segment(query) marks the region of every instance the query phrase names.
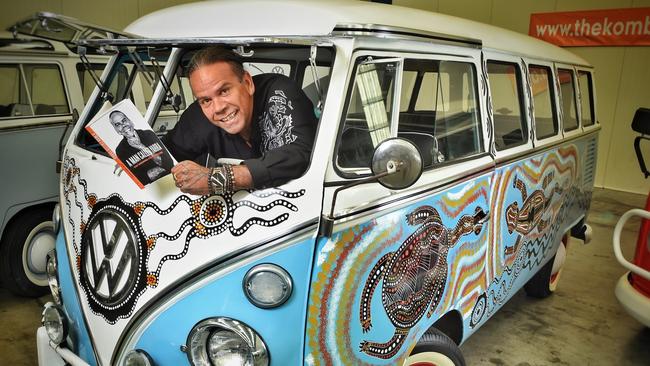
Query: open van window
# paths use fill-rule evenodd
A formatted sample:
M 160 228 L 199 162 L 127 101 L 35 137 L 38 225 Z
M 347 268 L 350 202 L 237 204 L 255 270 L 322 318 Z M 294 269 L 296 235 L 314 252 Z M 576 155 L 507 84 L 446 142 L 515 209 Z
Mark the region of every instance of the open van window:
M 103 81 L 103 85 L 110 85 L 106 97 L 96 100 L 92 110 L 85 123 L 89 122 L 98 112 L 127 98 L 131 99 L 143 115 L 152 116 L 148 121 L 157 135 L 163 135 L 175 126 L 183 112 L 193 100 L 186 68 L 197 46 L 193 44 L 184 47 L 140 47 L 134 52 L 130 52 L 126 49 L 120 51 L 107 79 Z M 293 79 L 303 88 L 315 107 L 324 96 L 326 90 L 322 87 L 320 93 L 316 90 L 312 68 L 309 60 L 311 48 L 306 46 L 260 45 L 247 48 L 248 56 L 244 56 L 244 67 L 252 75 L 263 73 L 281 73 Z M 325 47 L 318 49 L 318 59 L 314 64 L 318 79 L 326 79 L 333 62 L 333 52 Z M 77 140 L 79 145 L 100 153 L 105 153 L 95 139 L 82 129 Z M 155 92 L 162 79 L 162 96 L 159 104 L 155 103 Z M 169 72 L 163 77 L 163 72 L 168 62 L 172 63 Z M 125 69 L 127 74 L 127 81 L 124 88 L 115 86 L 123 84 Z M 325 88 L 328 83 L 322 83 Z
M 77 63 L 76 67 L 83 95 L 84 101 L 88 101 L 96 86 L 94 79 L 89 73 L 93 72 L 96 78 L 99 79 L 106 65 L 94 63 L 89 64 L 91 72 L 81 63 Z M 122 95 L 127 85 L 128 77 L 128 72 L 125 66 L 117 71 L 117 76 L 113 78 L 108 90 L 111 95 Z

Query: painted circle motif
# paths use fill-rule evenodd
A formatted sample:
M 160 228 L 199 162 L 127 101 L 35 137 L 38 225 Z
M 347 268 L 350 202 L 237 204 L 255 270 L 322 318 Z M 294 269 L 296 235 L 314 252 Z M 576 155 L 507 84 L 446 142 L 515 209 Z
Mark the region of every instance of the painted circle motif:
M 82 234 L 79 279 L 86 296 L 89 305 L 94 313 L 101 315 L 111 324 L 115 323 L 118 319 L 126 317 L 133 312 L 138 298 L 146 288 L 146 263 L 148 254 L 145 237 L 140 227 L 140 222 L 132 207 L 124 203 L 119 196 L 114 195 L 105 200 L 100 201 L 94 206 L 85 229 Z
M 484 315 L 487 304 L 487 299 L 485 293 L 479 296 L 471 314 L 470 325 L 473 328 L 480 322 Z
M 199 215 L 200 222 L 206 227 L 211 228 L 215 227 L 223 223 L 226 219 L 228 215 L 228 208 L 225 200 L 220 196 L 215 196 L 209 198 L 203 202 Z

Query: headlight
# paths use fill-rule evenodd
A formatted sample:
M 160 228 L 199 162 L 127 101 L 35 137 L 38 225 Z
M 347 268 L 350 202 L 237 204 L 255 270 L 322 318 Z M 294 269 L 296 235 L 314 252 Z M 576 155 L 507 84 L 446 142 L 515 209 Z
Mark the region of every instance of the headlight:
M 61 209 L 60 204 L 57 203 L 54 208 L 52 216 L 53 230 L 55 234 L 59 231 L 61 220 Z
M 131 350 L 126 356 L 123 365 L 126 366 L 152 366 L 153 363 L 149 355 L 145 351 L 141 350 Z
M 61 300 L 59 283 L 58 278 L 58 268 L 55 250 L 51 250 L 47 255 L 46 268 L 46 272 L 48 280 L 48 284 L 53 298 L 56 304 L 60 305 L 62 304 Z
M 292 280 L 289 274 L 282 268 L 276 265 L 270 264 L 261 264 L 250 269 L 245 276 L 243 282 L 243 288 L 246 296 L 252 304 L 261 308 L 273 308 L 281 305 L 288 300 L 292 292 Z
M 56 345 L 60 344 L 67 338 L 67 321 L 61 309 L 56 305 L 50 302 L 48 302 L 45 306 L 43 313 L 42 323 L 50 340 Z
M 256 332 L 243 323 L 229 318 L 219 317 L 204 320 L 197 324 L 189 334 L 187 344 L 187 352 L 190 362 L 196 366 L 266 366 L 270 363 L 266 345 Z

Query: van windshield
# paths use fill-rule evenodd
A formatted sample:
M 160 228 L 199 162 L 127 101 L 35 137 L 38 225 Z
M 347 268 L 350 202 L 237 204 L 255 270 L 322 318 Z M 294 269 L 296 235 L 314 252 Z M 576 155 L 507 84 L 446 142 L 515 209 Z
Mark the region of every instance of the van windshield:
M 120 50 L 106 80 L 101 81 L 100 89 L 104 88 L 92 103 L 91 111 L 82 123 L 86 125 L 102 112 L 123 100 L 130 99 L 151 126 L 154 132 L 162 137 L 175 126 L 183 113 L 194 101 L 188 77 L 188 66 L 193 55 L 199 48 L 195 44 L 184 47 L 140 47 Z M 269 44 L 251 44 L 244 48 L 232 46 L 242 57 L 244 69 L 254 76 L 261 74 L 282 74 L 295 81 L 302 89 L 313 105 L 314 113 L 319 115 L 327 88 L 334 57 L 333 49 L 328 47 L 319 47 L 314 57 L 309 45 L 304 46 Z M 85 129 L 81 129 L 76 141 L 78 145 L 95 152 L 105 154 L 103 149 Z M 125 80 L 124 87 L 105 89 L 102 85 L 111 85 L 116 78 Z M 163 72 L 169 62 L 172 72 L 163 78 Z M 160 99 L 155 98 L 156 89 L 160 86 Z M 124 78 L 125 70 L 128 77 Z

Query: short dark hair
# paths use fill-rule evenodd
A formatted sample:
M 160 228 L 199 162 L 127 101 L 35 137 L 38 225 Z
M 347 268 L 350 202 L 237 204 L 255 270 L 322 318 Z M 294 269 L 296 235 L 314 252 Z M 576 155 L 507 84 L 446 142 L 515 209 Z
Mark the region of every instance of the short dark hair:
M 242 80 L 245 72 L 240 56 L 231 50 L 217 46 L 209 46 L 195 52 L 192 57 L 189 64 L 187 74 L 188 76 L 200 67 L 213 64 L 219 62 L 226 62 L 230 65 L 232 70 L 240 80 Z

